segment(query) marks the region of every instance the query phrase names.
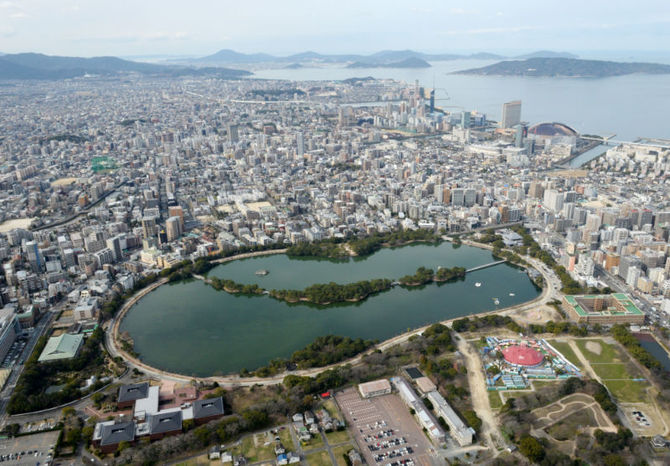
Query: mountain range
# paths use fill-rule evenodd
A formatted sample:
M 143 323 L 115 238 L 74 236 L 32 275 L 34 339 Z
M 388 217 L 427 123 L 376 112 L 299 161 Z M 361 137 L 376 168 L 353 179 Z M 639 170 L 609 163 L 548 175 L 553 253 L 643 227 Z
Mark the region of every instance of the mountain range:
M 304 52 L 287 56 L 277 56 L 264 53 L 247 54 L 228 49 L 223 49 L 211 55 L 198 58 L 179 60 L 185 63 L 218 65 L 231 64 L 289 63 L 293 64 L 309 62 L 332 63 L 354 63 L 362 65 L 357 67 L 372 67 L 397 63 L 411 59 L 419 59 L 425 61 L 443 61 L 463 59 L 487 59 L 494 60 L 508 58 L 503 56 L 491 53 L 456 54 L 450 53 L 431 54 L 409 50 L 385 50 L 368 55 L 354 54 L 322 54 L 311 51 Z M 517 58 L 527 58 L 539 56 L 576 58 L 577 56 L 563 52 L 540 51 Z
M 619 62 L 595 60 L 587 60 L 568 58 L 530 58 L 525 60 L 503 61 L 484 67 L 458 71 L 453 74 L 508 76 L 567 77 L 576 77 L 597 78 L 619 76 L 638 73 L 653 74 L 670 74 L 670 65 L 651 63 Z
M 192 75 L 210 75 L 222 78 L 237 78 L 250 75 L 249 71 L 236 70 L 218 67 L 202 68 L 197 68 L 180 65 L 164 65 L 136 62 L 108 56 L 89 58 L 54 56 L 35 53 L 0 54 L 0 79 L 10 80 L 17 79 L 21 80 L 28 79 L 63 79 L 79 77 L 87 75 L 103 75 L 107 76 L 133 72 L 147 75 L 166 76 L 172 77 Z

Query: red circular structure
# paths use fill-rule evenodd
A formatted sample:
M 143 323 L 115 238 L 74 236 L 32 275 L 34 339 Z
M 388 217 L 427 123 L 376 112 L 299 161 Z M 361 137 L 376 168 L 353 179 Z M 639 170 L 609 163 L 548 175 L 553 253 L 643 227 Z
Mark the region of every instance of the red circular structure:
M 502 351 L 505 360 L 512 364 L 523 366 L 536 366 L 543 362 L 544 358 L 543 354 L 536 349 L 530 347 L 517 345 L 505 347 Z

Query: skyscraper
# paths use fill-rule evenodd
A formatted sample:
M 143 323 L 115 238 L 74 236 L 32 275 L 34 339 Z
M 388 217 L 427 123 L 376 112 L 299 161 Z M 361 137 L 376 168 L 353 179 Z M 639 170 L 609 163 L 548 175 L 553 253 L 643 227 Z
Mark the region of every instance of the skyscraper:
M 239 141 L 238 126 L 236 125 L 229 125 L 228 128 L 228 138 L 230 143 L 233 144 Z
M 503 104 L 501 124 L 501 128 L 511 128 L 520 123 L 521 115 L 521 101 L 512 101 Z
M 180 218 L 177 216 L 167 218 L 166 225 L 167 241 L 170 242 L 178 239 L 181 235 Z

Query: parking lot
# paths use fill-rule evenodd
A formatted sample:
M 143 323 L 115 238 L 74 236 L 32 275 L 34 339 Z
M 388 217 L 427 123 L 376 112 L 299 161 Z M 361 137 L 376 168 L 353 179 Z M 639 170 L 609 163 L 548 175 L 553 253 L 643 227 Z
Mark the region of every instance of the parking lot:
M 395 394 L 386 395 L 364 400 L 355 388 L 351 388 L 336 394 L 336 400 L 345 416 L 349 427 L 368 465 L 392 466 L 429 466 L 443 464 L 435 455 L 435 450 L 401 399 Z
M 53 451 L 52 448 L 55 444 L 57 440 L 59 432 L 55 431 L 45 433 L 23 436 L 0 440 L 0 464 L 17 465 L 50 465 Z
M 6 356 L 0 365 L 0 368 L 11 368 L 15 364 L 21 360 L 22 353 L 25 348 L 26 344 L 26 339 L 19 339 L 14 342 L 11 346 Z

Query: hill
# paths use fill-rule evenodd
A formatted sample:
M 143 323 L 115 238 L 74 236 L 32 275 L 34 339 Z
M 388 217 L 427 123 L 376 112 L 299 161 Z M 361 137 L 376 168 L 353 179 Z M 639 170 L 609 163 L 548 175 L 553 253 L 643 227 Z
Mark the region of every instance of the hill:
M 247 54 L 225 49 L 214 54 L 200 58 L 179 60 L 183 63 L 204 64 L 218 65 L 227 64 L 290 63 L 288 64 L 311 62 L 329 63 L 333 64 L 342 63 L 362 63 L 353 67 L 362 67 L 364 62 L 366 67 L 371 67 L 401 63 L 410 59 L 419 59 L 425 61 L 444 61 L 462 59 L 502 59 L 502 56 L 489 53 L 475 53 L 467 55 L 448 53 L 439 53 L 431 54 L 408 50 L 384 50 L 369 55 L 351 54 L 323 54 L 312 51 L 308 51 L 287 56 L 276 56 L 263 53 Z
M 183 66 L 169 66 L 130 61 L 114 57 L 98 57 L 90 58 L 51 56 L 34 53 L 21 53 L 19 54 L 7 54 L 0 57 L 0 79 L 9 80 L 17 79 L 21 80 L 30 79 L 63 79 L 79 77 L 87 75 L 113 75 L 130 72 L 160 76 L 211 75 L 223 78 L 238 78 L 252 74 L 246 71 L 221 68 L 201 68 L 197 69 Z
M 596 78 L 618 76 L 638 73 L 651 74 L 670 74 L 670 65 L 650 63 L 633 63 L 563 58 L 533 58 L 525 60 L 503 61 L 495 64 L 479 68 L 458 71 L 453 74 L 508 76 L 564 77 L 581 77 Z
M 410 57 L 397 62 L 383 63 L 363 61 L 357 61 L 347 66 L 347 68 L 427 68 L 432 66 L 423 59 L 415 57 Z
M 222 49 L 214 54 L 196 59 L 189 60 L 193 62 L 229 64 L 232 63 L 260 63 L 276 61 L 276 57 L 264 53 L 246 54 L 227 49 Z
M 579 58 L 578 56 L 567 52 L 558 52 L 552 51 L 543 50 L 513 57 L 516 59 L 545 58 L 570 58 L 575 59 Z

